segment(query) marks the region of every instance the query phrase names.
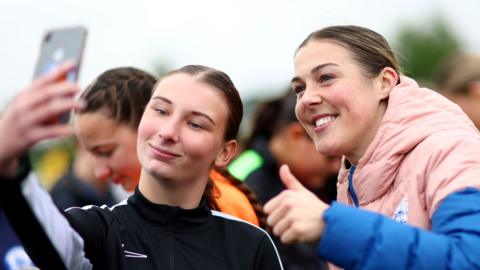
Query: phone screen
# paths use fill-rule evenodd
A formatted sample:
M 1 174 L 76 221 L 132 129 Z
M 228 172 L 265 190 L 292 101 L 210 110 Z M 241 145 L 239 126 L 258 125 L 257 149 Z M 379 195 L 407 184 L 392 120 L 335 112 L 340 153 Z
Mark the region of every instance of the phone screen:
M 34 78 L 41 76 L 53 70 L 60 64 L 68 60 L 72 60 L 76 62 L 76 67 L 70 71 L 64 79 L 73 81 L 77 80 L 83 53 L 85 43 L 87 34 L 87 30 L 83 27 L 79 26 L 77 27 L 73 27 L 50 30 L 44 36 L 41 45 L 40 54 L 35 69 Z M 69 119 L 69 113 L 60 117 L 59 122 L 66 123 Z

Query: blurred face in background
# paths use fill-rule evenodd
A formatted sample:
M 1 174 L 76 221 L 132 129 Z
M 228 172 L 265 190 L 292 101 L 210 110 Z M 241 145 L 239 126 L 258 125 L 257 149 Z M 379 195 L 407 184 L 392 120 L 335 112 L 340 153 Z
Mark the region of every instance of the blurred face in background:
M 283 152 L 277 157 L 281 163 L 288 164 L 293 174 L 309 189 L 314 190 L 322 188 L 331 177 L 336 175 L 340 167 L 340 158 L 325 155 L 318 152 L 315 148 L 314 142 L 312 140 L 308 135 L 300 123 L 291 123 L 283 129 L 283 131 L 279 135 L 282 141 L 279 144 L 278 150 Z
M 461 108 L 473 122 L 476 127 L 480 130 L 480 55 L 464 51 L 459 51 L 450 55 L 437 67 L 437 71 L 434 75 L 434 81 L 439 92 L 461 107 Z
M 472 121 L 476 127 L 480 130 L 480 81 L 470 83 L 467 94 L 458 94 L 450 93 L 446 91 L 441 93 L 443 94 L 452 101 L 459 105 L 462 109 Z
M 119 123 L 107 117 L 105 113 L 101 111 L 91 113 L 77 114 L 75 117 L 75 131 L 80 144 L 94 157 L 94 171 L 97 178 L 103 180 L 110 180 L 117 184 L 121 185 L 126 191 L 133 191 L 138 183 L 141 169 L 136 154 L 136 149 L 137 131 L 133 129 L 128 125 Z

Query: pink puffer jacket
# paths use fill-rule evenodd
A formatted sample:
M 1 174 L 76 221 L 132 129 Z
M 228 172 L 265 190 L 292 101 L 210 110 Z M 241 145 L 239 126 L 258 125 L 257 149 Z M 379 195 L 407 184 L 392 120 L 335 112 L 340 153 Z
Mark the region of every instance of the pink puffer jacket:
M 431 227 L 431 217 L 441 201 L 449 194 L 467 187 L 480 187 L 480 133 L 459 107 L 440 95 L 428 89 L 419 87 L 415 81 L 406 77 L 401 77 L 401 83 L 393 89 L 390 95 L 388 107 L 377 134 L 356 166 L 353 178 L 353 186 L 361 208 L 381 213 L 396 220 L 427 229 Z M 348 189 L 349 184 L 348 177 L 349 171 L 343 161 L 338 184 L 338 202 L 354 205 Z

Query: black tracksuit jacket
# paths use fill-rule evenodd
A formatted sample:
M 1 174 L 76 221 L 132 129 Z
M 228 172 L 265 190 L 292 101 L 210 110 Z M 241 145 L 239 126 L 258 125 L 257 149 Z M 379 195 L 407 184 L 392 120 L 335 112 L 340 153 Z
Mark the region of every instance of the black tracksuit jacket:
M 253 225 L 217 211 L 211 211 L 203 200 L 198 208 L 189 210 L 151 203 L 137 189 L 133 195 L 123 202 L 111 208 L 92 206 L 68 209 L 63 216 L 56 208 L 48 194 L 37 182 L 35 175 L 31 174 L 22 181 L 5 181 L 1 184 L 2 206 L 24 244 L 27 251 L 36 265 L 42 269 L 165 269 L 172 270 L 195 269 L 217 269 L 240 270 L 253 269 L 264 270 L 283 269 L 275 246 L 267 233 Z

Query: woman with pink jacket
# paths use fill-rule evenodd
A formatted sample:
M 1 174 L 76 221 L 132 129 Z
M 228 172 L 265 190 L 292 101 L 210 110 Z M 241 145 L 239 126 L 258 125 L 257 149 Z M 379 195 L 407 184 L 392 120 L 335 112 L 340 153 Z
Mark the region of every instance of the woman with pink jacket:
M 400 68 L 390 47 L 385 39 L 374 31 L 359 26 L 333 26 L 311 33 L 295 53 L 295 74 L 292 80 L 292 89 L 297 94 L 296 115 L 313 140 L 318 151 L 327 155 L 342 155 L 343 160 L 338 179 L 338 202 L 329 206 L 305 189 L 285 165 L 280 170 L 281 177 L 288 189 L 266 204 L 265 211 L 269 214 L 268 222 L 284 242 L 318 242 L 318 255 L 345 269 L 480 269 L 480 133 L 459 107 L 429 89 L 419 87 L 412 79 L 401 75 Z

